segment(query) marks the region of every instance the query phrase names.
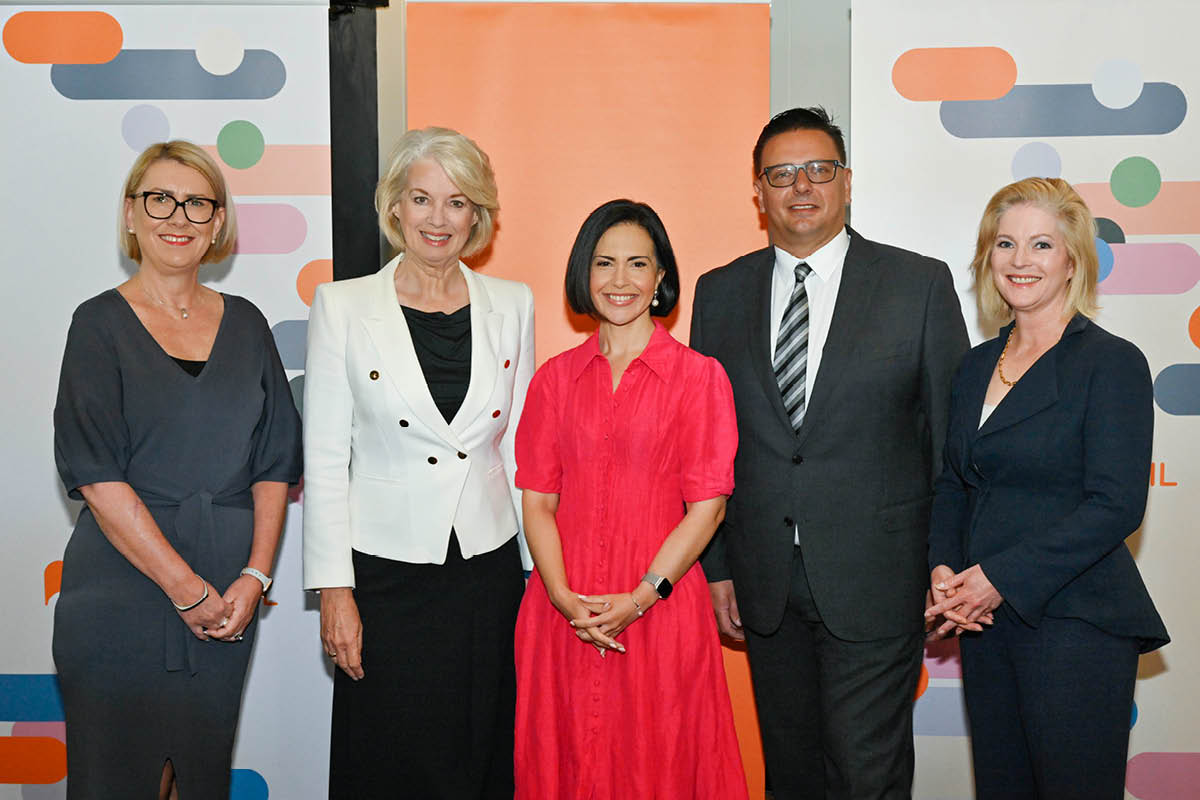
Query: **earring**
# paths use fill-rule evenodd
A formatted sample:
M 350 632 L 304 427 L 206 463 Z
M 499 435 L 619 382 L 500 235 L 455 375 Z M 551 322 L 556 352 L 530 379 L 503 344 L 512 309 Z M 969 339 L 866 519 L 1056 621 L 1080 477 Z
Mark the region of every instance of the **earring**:
M 127 228 L 127 234 L 131 234 L 130 235 L 134 234 L 134 229 L 130 228 Z
M 656 307 L 660 305 L 659 297 L 659 289 L 656 287 L 654 295 L 652 299 L 651 306 Z
M 215 245 L 216 241 L 216 236 L 214 235 L 211 240 L 211 244 Z

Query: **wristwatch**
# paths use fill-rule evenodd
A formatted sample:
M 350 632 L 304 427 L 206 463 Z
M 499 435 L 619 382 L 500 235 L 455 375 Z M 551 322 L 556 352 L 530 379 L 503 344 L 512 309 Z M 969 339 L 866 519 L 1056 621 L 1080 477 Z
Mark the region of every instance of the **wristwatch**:
M 241 570 L 240 574 L 244 576 L 248 575 L 258 580 L 262 585 L 262 591 L 264 595 L 273 583 L 273 579 L 259 570 L 252 567 L 246 567 Z
M 652 586 L 660 598 L 664 600 L 668 598 L 673 590 L 673 585 L 666 577 L 658 575 L 652 572 L 647 572 L 642 580 Z

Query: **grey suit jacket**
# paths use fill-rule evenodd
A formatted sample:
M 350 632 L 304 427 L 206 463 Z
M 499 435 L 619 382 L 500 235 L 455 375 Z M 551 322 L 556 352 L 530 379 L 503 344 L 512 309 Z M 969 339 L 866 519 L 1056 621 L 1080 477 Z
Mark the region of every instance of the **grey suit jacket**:
M 698 281 L 691 325 L 691 347 L 722 362 L 732 383 L 738 419 L 739 448 L 735 464 L 735 487 L 724 522 L 701 561 L 709 581 L 733 579 L 743 624 L 761 635 L 775 631 L 782 621 L 789 590 L 796 527 L 812 593 L 826 626 L 838 637 L 858 642 L 920 631 L 928 576 L 926 557 L 932 481 L 937 472 L 946 429 L 951 379 L 969 343 L 952 278 L 944 262 L 867 240 L 850 229 L 850 243 L 822 361 L 800 433 L 792 432 L 770 363 L 769 316 L 774 249 L 767 247 L 703 275 Z

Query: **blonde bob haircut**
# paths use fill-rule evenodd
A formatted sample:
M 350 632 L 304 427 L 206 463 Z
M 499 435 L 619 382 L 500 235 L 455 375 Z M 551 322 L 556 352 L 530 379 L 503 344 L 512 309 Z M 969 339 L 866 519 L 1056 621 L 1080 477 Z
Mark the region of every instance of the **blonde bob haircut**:
M 432 159 L 443 169 L 450 180 L 474 206 L 478 216 L 461 254 L 465 257 L 475 254 L 487 247 L 492 238 L 496 213 L 499 209 L 497 185 L 489 158 L 475 142 L 457 131 L 439 127 L 430 127 L 418 130 L 410 130 L 401 137 L 393 151 L 390 162 L 376 189 L 375 204 L 380 228 L 399 254 L 408 248 L 402 230 L 392 210 L 406 189 L 409 171 L 413 163 L 422 159 Z
M 235 209 L 229 201 L 228 186 L 220 169 L 212 158 L 198 146 L 183 139 L 153 144 L 146 148 L 135 161 L 128 174 L 123 187 L 118 233 L 123 252 L 134 262 L 141 264 L 142 253 L 135 235 L 127 230 L 124 211 L 126 202 L 135 194 L 148 169 L 155 163 L 161 161 L 174 161 L 197 171 L 206 179 L 212 189 L 218 209 L 224 209 L 224 221 L 216 235 L 215 240 L 201 259 L 201 263 L 217 263 L 228 257 L 236 245 L 237 231 Z
M 971 265 L 980 311 L 989 318 L 1006 321 L 1012 318 L 1013 312 L 996 287 L 990 268 L 990 260 L 998 230 L 1000 218 L 1011 208 L 1019 206 L 1036 206 L 1055 216 L 1070 259 L 1075 271 L 1069 283 L 1064 312 L 1068 318 L 1077 313 L 1092 318 L 1098 310 L 1097 291 L 1099 264 L 1095 241 L 1097 230 L 1093 216 L 1083 200 L 1070 184 L 1059 178 L 1040 178 L 1034 177 L 1021 180 L 1004 187 L 993 195 L 984 212 L 979 228 L 974 258 Z

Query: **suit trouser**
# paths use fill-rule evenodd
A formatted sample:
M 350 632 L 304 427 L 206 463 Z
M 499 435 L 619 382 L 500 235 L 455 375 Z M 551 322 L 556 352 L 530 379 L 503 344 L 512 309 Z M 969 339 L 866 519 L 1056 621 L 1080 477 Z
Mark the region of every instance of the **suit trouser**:
M 1043 618 L 1036 629 L 1027 625 L 1005 604 L 995 611 L 995 625 L 981 633 L 964 635 L 961 642 L 965 699 L 970 720 L 977 799 L 986 800 L 1120 800 L 1124 795 L 1126 759 L 1138 658 L 1138 641 L 1110 635 L 1081 620 Z
M 919 632 L 886 639 L 851 643 L 836 637 L 827 629 L 813 600 L 799 547 L 795 548 L 788 605 L 780 629 L 766 636 L 745 630 L 768 774 L 777 800 L 892 800 L 911 797 L 914 757 L 912 730 L 913 703 L 923 651 L 923 634 Z M 864 615 L 888 610 L 863 608 Z

